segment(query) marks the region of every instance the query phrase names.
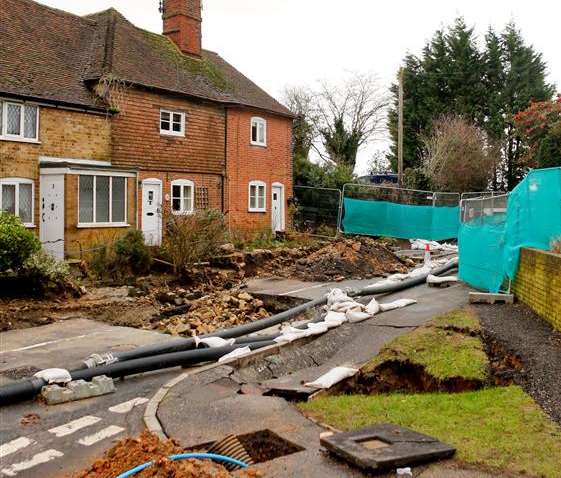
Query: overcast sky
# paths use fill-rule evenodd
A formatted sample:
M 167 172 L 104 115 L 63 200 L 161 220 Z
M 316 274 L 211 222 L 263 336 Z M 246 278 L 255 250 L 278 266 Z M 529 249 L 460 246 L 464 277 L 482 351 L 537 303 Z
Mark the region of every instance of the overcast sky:
M 541 52 L 549 66 L 549 81 L 554 82 L 561 90 L 561 60 L 559 22 L 561 7 L 559 0 L 409 0 L 393 1 L 356 0 L 203 0 L 203 47 L 217 52 L 266 90 L 278 98 L 285 85 L 313 85 L 319 80 L 326 79 L 336 81 L 350 71 L 370 72 L 378 74 L 383 82 L 389 86 L 406 52 L 418 53 L 437 28 L 450 23 L 459 15 L 463 15 L 469 25 L 475 25 L 478 34 L 483 35 L 490 25 L 499 30 L 510 20 L 514 20 L 522 31 L 525 39 Z M 158 0 L 39 0 L 45 4 L 81 15 L 113 7 L 118 10 L 137 26 L 160 33 L 163 25 L 158 10 Z M 378 146 L 372 145 L 360 155 L 360 169 L 364 170 L 373 149 L 385 147 L 382 141 Z

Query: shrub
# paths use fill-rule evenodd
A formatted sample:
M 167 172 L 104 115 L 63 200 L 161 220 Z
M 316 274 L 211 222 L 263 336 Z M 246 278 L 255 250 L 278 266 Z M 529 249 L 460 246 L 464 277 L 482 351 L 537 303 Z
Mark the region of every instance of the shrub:
M 41 246 L 40 242 L 33 232 L 29 230 L 21 223 L 20 219 L 10 214 L 4 213 L 0 213 L 0 272 L 4 272 L 8 270 L 16 271 L 20 269 L 28 258 L 34 253 L 40 250 Z
M 98 245 L 95 249 L 89 262 L 90 267 L 98 277 L 103 277 L 108 276 L 120 280 L 129 275 L 139 275 L 149 272 L 152 261 L 150 250 L 145 244 L 142 232 L 138 230 L 129 230 L 126 234 L 109 245 L 105 244 Z
M 53 293 L 63 293 L 70 292 L 75 294 L 79 293 L 79 288 L 78 284 L 72 275 L 69 267 L 67 263 L 63 261 L 59 261 L 44 251 L 40 250 L 31 255 L 24 263 L 20 272 L 21 277 L 28 283 L 30 288 L 33 292 L 42 294 Z
M 558 254 L 561 254 L 561 237 L 558 238 L 551 241 L 551 251 Z
M 166 227 L 166 232 L 163 243 L 162 250 L 169 260 L 174 264 L 176 271 L 179 275 L 185 275 L 189 267 L 199 262 L 205 261 L 214 255 L 218 253 L 220 245 L 224 243 L 226 232 L 223 215 L 220 211 L 209 209 L 210 210 L 199 211 L 189 215 L 170 215 Z

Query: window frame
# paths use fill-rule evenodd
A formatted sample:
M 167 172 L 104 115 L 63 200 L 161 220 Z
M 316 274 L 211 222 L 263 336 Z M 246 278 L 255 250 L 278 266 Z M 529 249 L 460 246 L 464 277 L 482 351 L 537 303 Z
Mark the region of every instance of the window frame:
M 264 118 L 255 116 L 251 118 L 250 129 L 250 143 L 254 146 L 267 147 L 267 122 Z M 263 128 L 263 142 L 259 142 L 259 128 L 260 124 Z M 257 140 L 253 141 L 253 129 L 254 125 L 257 125 Z
M 189 215 L 195 213 L 195 184 L 193 181 L 184 179 L 177 179 L 170 182 L 170 209 L 173 215 Z M 179 198 L 181 206 L 183 206 L 183 202 L 185 199 L 183 196 L 183 187 L 188 185 L 191 189 L 190 197 L 191 203 L 191 209 L 188 211 L 182 209 L 178 211 L 173 209 L 173 202 L 175 198 L 173 194 L 173 190 L 174 186 L 181 186 L 181 194 Z
M 181 137 L 185 137 L 186 131 L 186 113 L 180 111 L 161 108 L 159 118 L 159 125 L 160 135 L 165 136 Z M 180 123 L 181 127 L 181 131 L 177 132 L 173 131 L 173 115 L 178 113 L 181 117 L 181 121 Z M 162 114 L 167 112 L 170 116 L 170 130 L 162 129 Z
M 15 186 L 14 215 L 19 218 L 20 217 L 19 206 L 19 193 L 20 185 L 23 184 L 31 185 L 31 222 L 23 223 L 24 226 L 28 228 L 35 228 L 35 183 L 33 179 L 14 177 L 9 177 L 7 178 L 0 178 L 0 211 L 2 211 L 2 190 L 4 186 Z
M 265 182 L 260 180 L 251 180 L 248 185 L 248 212 L 254 213 L 255 212 L 261 213 L 263 212 L 267 212 L 267 186 Z M 251 190 L 252 186 L 257 187 L 257 195 L 255 196 L 256 200 L 256 207 L 251 207 Z M 263 205 L 264 203 L 263 209 L 259 207 L 259 197 L 258 190 L 259 192 L 259 187 L 263 187 Z
M 117 227 L 131 227 L 128 223 L 128 176 L 123 174 L 108 174 L 80 172 L 77 176 L 77 228 L 84 228 Z M 81 176 L 93 176 L 92 201 L 93 222 L 80 222 L 80 180 Z M 97 192 L 96 188 L 97 184 L 97 177 L 109 177 L 109 222 L 97 222 L 96 220 L 97 210 L 96 212 Z M 124 178 L 124 221 L 120 222 L 113 222 L 113 178 Z
M 0 112 L 1 118 L 0 140 L 33 143 L 40 143 L 39 139 L 40 113 L 40 106 L 37 104 L 29 102 L 23 102 L 0 98 Z M 8 134 L 7 130 L 8 124 L 7 115 L 8 109 L 8 105 L 16 106 L 20 107 L 20 134 Z M 35 127 L 35 138 L 29 138 L 25 137 L 25 111 L 27 106 L 36 108 Z

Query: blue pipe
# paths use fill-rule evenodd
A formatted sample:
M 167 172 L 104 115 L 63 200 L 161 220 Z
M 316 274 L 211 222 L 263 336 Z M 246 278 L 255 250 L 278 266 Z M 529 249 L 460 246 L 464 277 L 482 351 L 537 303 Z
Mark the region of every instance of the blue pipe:
M 186 459 L 208 459 L 229 464 L 236 465 L 242 468 L 248 468 L 247 464 L 243 462 L 227 456 L 210 453 L 188 453 L 184 454 L 180 454 L 172 455 L 167 458 L 172 461 L 176 461 Z M 136 467 L 117 476 L 116 478 L 128 478 L 140 472 L 153 465 L 154 461 L 150 461 Z

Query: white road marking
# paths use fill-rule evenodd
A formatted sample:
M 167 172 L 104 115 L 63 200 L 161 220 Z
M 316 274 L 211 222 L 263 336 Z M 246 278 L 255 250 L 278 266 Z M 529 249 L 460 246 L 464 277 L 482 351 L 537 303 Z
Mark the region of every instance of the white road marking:
M 81 339 L 102 333 L 107 331 L 105 330 L 101 331 L 98 331 L 88 334 L 71 337 L 60 339 L 43 342 L 11 350 L 0 351 L 0 355 L 15 352 L 20 352 L 34 349 L 43 347 L 54 344 Z
M 302 292 L 308 290 L 324 287 L 329 285 L 329 283 L 322 283 L 324 284 L 319 284 L 302 288 L 278 294 L 279 296 L 283 296 L 290 295 L 295 293 Z
M 118 404 L 109 408 L 110 412 L 121 414 L 129 413 L 134 407 L 141 405 L 149 401 L 148 398 L 139 397 L 129 401 Z
M 65 456 L 62 452 L 52 449 L 51 449 L 35 455 L 29 460 L 14 464 L 2 469 L 1 471 L 4 475 L 11 476 L 16 476 L 20 471 L 24 471 L 34 467 L 38 465 L 46 463 L 60 457 Z
M 36 443 L 35 440 L 25 437 L 20 437 L 16 439 L 6 443 L 0 445 L 0 459 L 28 446 Z
M 85 446 L 90 446 L 102 440 L 113 436 L 123 432 L 125 429 L 118 426 L 113 425 L 103 429 L 95 434 L 89 435 L 79 440 L 78 439 L 78 443 Z
M 85 416 L 75 420 L 63 425 L 47 430 L 51 433 L 56 435 L 56 437 L 63 437 L 74 433 L 79 430 L 89 426 L 91 426 L 102 420 L 100 418 L 93 416 Z

